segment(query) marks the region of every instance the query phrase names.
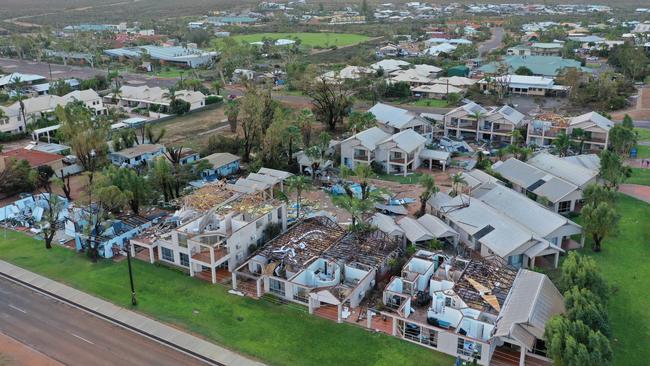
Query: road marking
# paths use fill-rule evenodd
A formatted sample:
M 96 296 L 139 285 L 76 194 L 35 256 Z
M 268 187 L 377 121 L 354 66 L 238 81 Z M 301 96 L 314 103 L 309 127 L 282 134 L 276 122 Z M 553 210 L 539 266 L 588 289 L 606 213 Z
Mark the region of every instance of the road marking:
M 90 344 L 94 345 L 94 343 L 80 336 L 73 333 L 70 333 L 70 334 L 79 339 Z
M 25 314 L 27 313 L 26 311 L 10 304 L 8 306 L 14 309 L 15 310 L 16 310 Z

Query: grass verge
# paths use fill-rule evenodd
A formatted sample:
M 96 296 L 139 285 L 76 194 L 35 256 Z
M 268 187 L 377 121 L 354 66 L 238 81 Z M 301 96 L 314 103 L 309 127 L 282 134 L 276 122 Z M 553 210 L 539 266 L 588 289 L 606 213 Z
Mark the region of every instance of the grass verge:
M 453 358 L 383 334 L 372 333 L 351 325 L 339 324 L 283 306 L 227 294 L 225 287 L 212 285 L 163 266 L 150 264 L 134 260 L 134 275 L 139 304 L 137 310 L 154 318 L 188 330 L 202 336 L 211 341 L 274 365 L 431 365 L 452 365 Z M 16 232 L 9 231 L 6 241 L 0 232 L 0 258 L 27 269 L 125 307 L 130 307 L 130 294 L 126 260 L 119 263 L 104 261 L 93 264 L 85 256 L 60 247 L 46 250 L 43 242 Z
M 645 365 L 650 357 L 650 348 L 646 346 L 650 343 L 650 314 L 647 309 L 650 302 L 649 290 L 650 286 L 650 267 L 647 263 L 650 253 L 650 205 L 636 199 L 620 194 L 617 205 L 617 209 L 621 217 L 618 233 L 614 236 L 607 238 L 603 244 L 603 250 L 599 253 L 594 253 L 589 249 L 592 242 L 588 239 L 584 253 L 593 257 L 597 262 L 603 273 L 613 288 L 613 293 L 610 298 L 608 311 L 613 332 L 612 346 L 614 351 L 614 364 L 618 366 L 637 365 Z

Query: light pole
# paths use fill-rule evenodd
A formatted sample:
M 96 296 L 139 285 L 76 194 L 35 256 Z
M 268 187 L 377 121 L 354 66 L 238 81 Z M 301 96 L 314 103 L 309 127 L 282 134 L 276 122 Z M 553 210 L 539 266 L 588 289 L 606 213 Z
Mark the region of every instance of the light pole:
M 125 243 L 125 247 L 127 254 L 128 269 L 131 291 L 131 302 L 133 306 L 137 306 L 136 292 L 135 291 L 132 271 L 131 258 L 131 244 L 129 239 L 127 239 Z

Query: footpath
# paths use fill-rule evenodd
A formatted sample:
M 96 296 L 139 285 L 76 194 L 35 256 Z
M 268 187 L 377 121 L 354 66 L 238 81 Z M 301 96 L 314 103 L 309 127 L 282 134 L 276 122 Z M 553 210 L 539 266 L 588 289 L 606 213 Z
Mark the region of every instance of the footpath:
M 103 319 L 117 324 L 132 331 L 153 339 L 172 348 L 191 355 L 210 364 L 223 365 L 264 366 L 264 364 L 247 358 L 225 348 L 221 347 L 162 323 L 122 307 L 117 306 L 111 303 L 34 273 L 0 260 L 0 277 L 6 277 L 38 292 L 43 293 L 67 304 L 72 305 Z

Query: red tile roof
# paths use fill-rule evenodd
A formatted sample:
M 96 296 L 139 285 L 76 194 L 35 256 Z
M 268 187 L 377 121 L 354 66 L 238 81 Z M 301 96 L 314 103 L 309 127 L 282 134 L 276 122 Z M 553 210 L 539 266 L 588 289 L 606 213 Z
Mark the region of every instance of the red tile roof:
M 34 150 L 23 149 L 12 150 L 0 153 L 0 158 L 6 159 L 7 158 L 14 158 L 18 160 L 27 160 L 31 167 L 37 167 L 41 165 L 45 165 L 64 158 L 62 155 L 55 154 Z

